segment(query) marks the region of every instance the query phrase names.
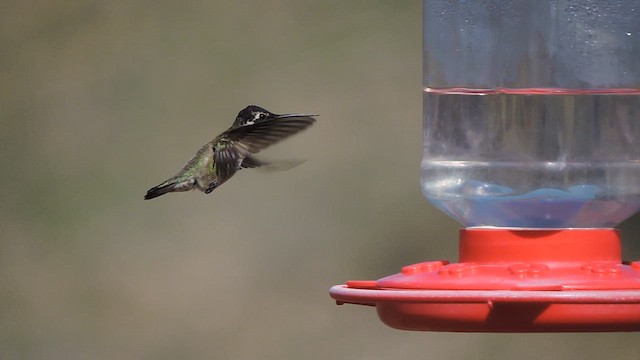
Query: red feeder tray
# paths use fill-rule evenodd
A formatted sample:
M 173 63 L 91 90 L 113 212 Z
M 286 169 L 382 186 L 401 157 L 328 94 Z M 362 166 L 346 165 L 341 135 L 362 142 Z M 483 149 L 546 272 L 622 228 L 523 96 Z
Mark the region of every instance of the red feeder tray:
M 477 228 L 460 231 L 459 263 L 450 264 L 446 261 L 431 261 L 405 266 L 400 273 L 374 281 L 352 281 L 331 288 L 330 293 L 339 305 L 346 303 L 375 306 L 381 321 L 394 328 L 413 330 L 480 332 L 550 332 L 573 331 L 640 331 L 640 262 L 622 263 L 618 230 L 599 229 L 526 230 Z

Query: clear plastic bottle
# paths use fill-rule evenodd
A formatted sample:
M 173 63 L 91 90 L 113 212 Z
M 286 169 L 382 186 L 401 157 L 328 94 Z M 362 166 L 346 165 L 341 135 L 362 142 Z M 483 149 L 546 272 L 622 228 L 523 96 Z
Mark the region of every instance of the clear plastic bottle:
M 436 206 L 466 226 L 486 226 L 532 228 L 604 228 L 613 227 L 640 209 L 640 4 L 636 1 L 480 1 L 424 0 L 424 152 L 421 183 L 424 195 Z

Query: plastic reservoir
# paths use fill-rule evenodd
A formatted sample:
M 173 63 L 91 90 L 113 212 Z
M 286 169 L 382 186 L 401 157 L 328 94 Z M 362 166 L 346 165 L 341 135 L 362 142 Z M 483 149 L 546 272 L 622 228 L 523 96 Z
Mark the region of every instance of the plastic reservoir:
M 422 163 L 421 184 L 424 195 L 436 206 L 468 227 L 485 226 L 531 228 L 611 228 L 640 210 L 640 50 L 640 4 L 636 1 L 435 1 L 425 2 L 424 63 L 424 154 Z

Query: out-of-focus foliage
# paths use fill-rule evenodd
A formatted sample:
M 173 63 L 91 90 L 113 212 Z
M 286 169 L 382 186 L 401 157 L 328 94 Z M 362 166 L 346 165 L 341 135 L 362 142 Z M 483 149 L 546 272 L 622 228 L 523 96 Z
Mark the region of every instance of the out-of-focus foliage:
M 517 358 L 639 358 L 636 334 L 508 335 L 397 332 L 382 325 L 371 308 L 335 305 L 328 295 L 329 287 L 349 279 L 374 279 L 396 272 L 403 265 L 428 259 L 456 259 L 456 224 L 429 205 L 421 196 L 418 184 L 421 149 L 421 9 L 418 1 L 253 1 L 39 1 L 6 1 L 0 4 L 0 155 L 2 195 L 0 203 L 0 357 L 29 359 L 166 359 L 187 358 L 258 359 Z M 272 150 L 275 158 L 308 158 L 304 164 L 290 171 L 266 174 L 246 169 L 209 196 L 199 193 L 171 194 L 152 201 L 142 201 L 144 192 L 178 170 L 197 148 L 230 125 L 239 109 L 253 103 L 277 112 L 316 112 L 321 114 L 315 127 Z

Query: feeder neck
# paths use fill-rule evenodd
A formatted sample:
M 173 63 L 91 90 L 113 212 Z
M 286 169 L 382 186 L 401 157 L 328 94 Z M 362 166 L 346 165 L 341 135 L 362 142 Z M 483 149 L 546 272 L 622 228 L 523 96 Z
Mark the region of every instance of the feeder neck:
M 615 229 L 507 229 L 485 228 L 469 228 L 460 231 L 459 244 L 459 262 L 490 263 L 517 262 L 542 262 L 549 263 L 560 262 L 564 263 L 577 262 L 621 262 L 621 250 L 619 232 Z

